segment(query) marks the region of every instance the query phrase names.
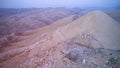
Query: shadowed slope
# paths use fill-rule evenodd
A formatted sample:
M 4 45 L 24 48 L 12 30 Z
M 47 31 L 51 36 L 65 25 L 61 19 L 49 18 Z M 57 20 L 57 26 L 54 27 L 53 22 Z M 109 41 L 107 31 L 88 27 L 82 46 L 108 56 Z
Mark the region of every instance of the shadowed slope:
M 114 19 L 120 23 L 120 10 L 112 10 L 110 11 L 106 11 L 106 13 L 112 17 Z

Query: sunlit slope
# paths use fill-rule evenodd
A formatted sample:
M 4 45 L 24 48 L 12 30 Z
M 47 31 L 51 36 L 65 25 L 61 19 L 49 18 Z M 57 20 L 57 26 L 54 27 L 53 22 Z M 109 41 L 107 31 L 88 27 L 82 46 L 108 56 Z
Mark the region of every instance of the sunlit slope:
M 63 27 L 62 27 L 60 31 L 64 34 L 65 38 L 69 38 L 73 37 L 78 34 L 81 33 L 91 34 L 93 36 L 98 40 L 95 41 L 99 41 L 101 45 L 100 46 L 97 42 L 95 45 L 92 41 L 90 45 L 96 47 L 103 46 L 104 48 L 111 49 L 120 49 L 120 41 L 119 43 L 120 39 L 120 33 L 119 28 L 120 30 L 120 24 L 104 13 L 100 11 L 93 11 L 95 12 L 91 12 L 87 14 L 84 16 L 83 16 L 72 23 L 69 24 Z

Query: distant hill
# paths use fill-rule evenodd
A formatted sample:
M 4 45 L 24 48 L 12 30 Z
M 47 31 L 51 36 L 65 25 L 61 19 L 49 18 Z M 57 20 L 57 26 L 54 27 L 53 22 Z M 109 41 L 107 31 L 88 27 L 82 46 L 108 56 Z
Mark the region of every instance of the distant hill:
M 9 16 L 18 14 L 26 12 L 29 12 L 34 10 L 38 10 L 41 11 L 39 10 L 43 11 L 40 9 L 28 8 L 17 8 L 19 9 L 15 8 L 0 8 L 0 18 L 4 18 Z
M 12 8 L 10 13 L 6 13 L 8 12 L 6 11 L 5 13 L 3 12 L 6 16 L 7 15 L 9 16 L 7 16 L 0 18 L 0 34 L 7 34 L 15 32 L 22 32 L 24 31 L 33 29 L 45 26 L 50 24 L 58 20 L 68 16 L 74 14 L 73 12 L 68 10 L 69 9 L 51 9 L 47 8 L 49 9 L 45 8 L 47 9 L 18 9 L 14 10 L 16 9 L 12 10 Z M 9 14 L 11 13 L 11 14 L 10 16 Z M 10 10 L 9 8 L 8 10 Z M 5 12 L 5 9 L 4 10 Z M 13 15 L 12 13 L 13 12 Z

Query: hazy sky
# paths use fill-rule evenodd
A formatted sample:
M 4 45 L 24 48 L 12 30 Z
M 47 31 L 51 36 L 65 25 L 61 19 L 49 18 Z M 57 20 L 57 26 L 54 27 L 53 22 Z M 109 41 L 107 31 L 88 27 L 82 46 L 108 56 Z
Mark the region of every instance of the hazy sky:
M 0 8 L 32 8 L 47 7 L 106 7 L 104 8 L 109 7 L 116 7 L 120 6 L 119 3 L 120 5 L 120 0 L 0 0 Z

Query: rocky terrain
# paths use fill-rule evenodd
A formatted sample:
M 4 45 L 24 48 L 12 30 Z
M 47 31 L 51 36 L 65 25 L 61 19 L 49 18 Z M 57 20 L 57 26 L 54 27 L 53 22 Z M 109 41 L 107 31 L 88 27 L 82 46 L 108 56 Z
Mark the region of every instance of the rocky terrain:
M 13 33 L 9 35 L 0 37 L 0 68 L 119 68 L 120 66 L 120 37 L 120 33 L 119 28 L 120 30 L 120 24 L 108 15 L 105 13 L 101 11 L 92 11 L 82 16 L 76 15 L 71 15 L 59 20 L 54 23 L 53 23 L 48 26 L 44 26 L 44 27 L 33 30 L 23 32 L 19 33 Z
M 8 35 L 12 33 L 17 33 L 26 31 L 35 29 L 49 25 L 56 22 L 57 21 L 64 18 L 69 16 L 72 15 L 77 15 L 81 16 L 86 14 L 87 13 L 91 11 L 95 11 L 93 10 L 89 10 L 77 8 L 68 8 L 70 9 L 66 8 L 29 8 L 13 9 L 7 9 L 1 8 L 0 11 L 0 36 L 3 35 Z M 106 13 L 116 20 L 117 21 L 119 22 L 120 18 L 120 11 L 118 10 L 112 10 L 108 11 L 105 11 L 105 13 Z

